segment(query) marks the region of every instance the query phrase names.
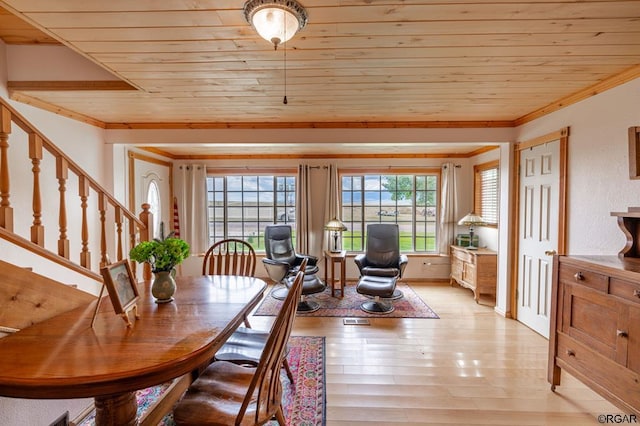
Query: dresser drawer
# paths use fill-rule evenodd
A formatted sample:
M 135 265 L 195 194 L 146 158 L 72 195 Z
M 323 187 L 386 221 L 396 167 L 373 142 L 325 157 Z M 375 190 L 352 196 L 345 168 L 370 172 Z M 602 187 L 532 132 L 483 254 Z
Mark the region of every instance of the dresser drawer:
M 607 293 L 608 283 L 608 276 L 597 273 L 570 265 L 560 264 L 559 276 L 560 280 L 567 282 L 575 283 Z
M 633 302 L 640 303 L 640 283 L 636 283 L 622 280 L 614 277 L 610 279 L 609 292 L 611 294 Z
M 588 347 L 559 332 L 558 337 L 557 356 L 560 366 L 569 372 L 577 374 L 579 378 L 597 389 L 605 388 L 606 392 L 610 392 L 614 395 L 624 395 L 624 404 L 629 404 L 637 410 L 640 406 L 640 375 L 630 371 L 619 364 L 602 356 Z
M 475 263 L 475 255 L 472 254 L 466 251 L 454 250 L 453 249 L 452 255 L 461 261 L 467 263 Z

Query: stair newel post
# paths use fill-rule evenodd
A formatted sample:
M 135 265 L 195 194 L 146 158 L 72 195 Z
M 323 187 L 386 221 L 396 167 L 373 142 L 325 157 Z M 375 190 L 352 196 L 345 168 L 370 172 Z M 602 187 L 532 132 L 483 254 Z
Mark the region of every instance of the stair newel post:
M 99 218 L 101 226 L 100 247 L 100 254 L 101 258 L 100 265 L 101 267 L 105 266 L 109 264 L 109 257 L 107 253 L 107 246 L 106 223 L 106 212 L 108 207 L 108 203 L 107 199 L 106 194 L 101 192 L 99 195 L 98 200 Z
M 150 210 L 151 204 L 145 203 L 141 206 L 143 211 L 140 213 L 139 217 L 145 226 L 145 227 L 140 230 L 140 241 L 150 241 L 153 236 L 153 215 Z M 143 271 L 143 280 L 150 280 L 152 276 L 150 264 L 144 262 Z
M 85 176 L 81 175 L 79 177 L 79 194 L 81 201 L 82 215 L 81 242 L 82 248 L 80 256 L 80 265 L 90 270 L 91 260 L 90 252 L 88 246 L 89 235 L 88 226 L 87 211 L 89 192 L 90 188 L 89 181 Z
M 139 229 L 134 217 L 132 216 L 128 216 L 129 238 L 129 248 L 134 248 L 137 242 L 137 237 Z M 134 274 L 137 274 L 137 262 L 130 262 L 132 269 Z
M 117 260 L 119 261 L 123 259 L 123 246 L 122 235 L 123 215 L 121 207 L 118 205 L 115 206 L 114 218 L 116 225 L 116 252 Z
M 0 105 L 0 226 L 9 231 L 13 232 L 13 209 L 10 205 L 9 196 L 10 198 L 10 184 L 8 158 L 8 151 L 9 145 L 8 141 L 11 130 L 11 111 L 3 105 Z
M 59 155 L 56 159 L 56 176 L 58 180 L 59 202 L 59 229 L 58 250 L 58 254 L 68 260 L 70 256 L 69 242 L 67 234 L 67 219 L 66 196 L 66 182 L 68 178 L 68 161 L 63 157 Z
M 43 145 L 41 137 L 34 133 L 29 133 L 29 156 L 32 162 L 33 184 L 32 204 L 33 216 L 33 224 L 31 227 L 31 241 L 40 246 L 44 247 L 44 227 L 41 220 L 42 214 L 42 206 L 40 180 L 40 164 L 43 157 Z

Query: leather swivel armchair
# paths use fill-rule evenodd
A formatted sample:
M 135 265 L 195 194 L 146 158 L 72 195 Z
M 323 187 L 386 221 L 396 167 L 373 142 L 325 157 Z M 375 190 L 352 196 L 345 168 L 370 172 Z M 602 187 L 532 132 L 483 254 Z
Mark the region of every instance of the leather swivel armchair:
M 314 312 L 321 306 L 316 302 L 307 300 L 306 296 L 324 291 L 327 285 L 316 276 L 319 270 L 317 264 L 318 258 L 314 256 L 296 253 L 292 241 L 292 229 L 290 225 L 278 224 L 275 225 L 267 225 L 265 229 L 265 246 L 266 256 L 262 261 L 271 280 L 283 284 L 282 288 L 275 289 L 270 295 L 278 299 L 284 299 L 304 259 L 307 259 L 307 265 L 304 271 L 304 276 L 301 299 L 298 305 L 298 312 Z
M 408 257 L 400 253 L 399 242 L 399 228 L 397 224 L 386 224 L 379 223 L 367 225 L 366 244 L 366 252 L 355 256 L 355 262 L 360 272 L 361 276 L 380 277 L 394 277 L 401 278 L 408 262 Z M 398 289 L 394 289 L 393 296 L 388 298 L 395 300 L 403 297 L 402 292 Z

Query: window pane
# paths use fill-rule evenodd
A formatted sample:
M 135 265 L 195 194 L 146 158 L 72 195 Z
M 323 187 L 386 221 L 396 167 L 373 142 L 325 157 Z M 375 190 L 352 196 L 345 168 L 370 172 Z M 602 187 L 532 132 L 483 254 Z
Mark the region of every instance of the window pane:
M 436 227 L 431 225 L 437 223 L 438 175 L 369 175 L 357 175 L 341 176 L 341 218 L 348 229 L 343 234 L 343 248 L 352 251 L 363 251 L 364 247 L 366 226 L 371 223 L 397 223 L 400 228 L 401 251 L 436 252 Z
M 228 176 L 211 176 L 207 177 L 209 234 L 210 244 L 225 238 L 236 238 L 243 239 L 251 243 L 256 251 L 264 251 L 264 240 L 263 235 L 265 226 L 276 222 L 285 223 L 291 223 L 295 221 L 295 198 L 296 180 L 295 176 L 237 175 Z
M 162 221 L 161 209 L 160 192 L 157 184 L 155 180 L 150 180 L 147 193 L 147 202 L 150 206 L 149 210 L 152 214 L 153 220 L 154 238 L 159 238 L 161 229 L 160 230 L 160 225 Z M 164 231 L 168 234 L 168 229 Z
M 497 160 L 496 162 L 487 163 L 480 165 L 474 167 L 475 171 L 474 190 L 474 210 L 489 224 L 497 225 L 499 212 L 499 172 Z

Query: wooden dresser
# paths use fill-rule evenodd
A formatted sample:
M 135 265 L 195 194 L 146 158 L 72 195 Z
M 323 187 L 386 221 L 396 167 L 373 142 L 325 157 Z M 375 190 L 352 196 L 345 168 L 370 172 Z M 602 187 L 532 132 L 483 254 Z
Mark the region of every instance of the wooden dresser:
M 560 383 L 561 369 L 565 370 L 607 399 L 624 410 L 640 415 L 640 259 L 611 256 L 554 256 L 554 271 L 548 377 L 552 390 Z
M 451 245 L 451 285 L 455 280 L 459 285 L 473 290 L 475 302 L 478 302 L 480 294 L 487 294 L 496 295 L 497 268 L 497 252 L 486 249 L 480 248 L 472 250 L 461 246 Z

